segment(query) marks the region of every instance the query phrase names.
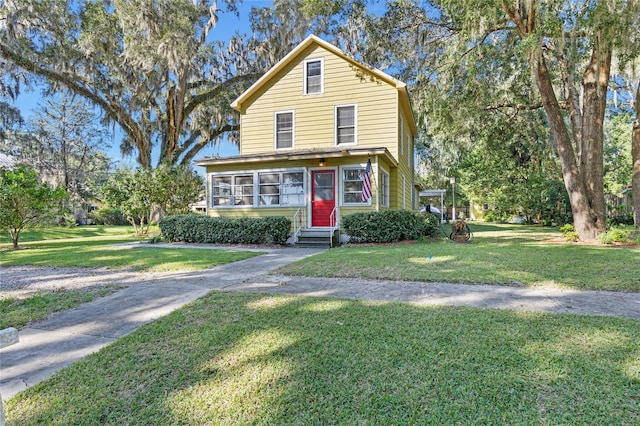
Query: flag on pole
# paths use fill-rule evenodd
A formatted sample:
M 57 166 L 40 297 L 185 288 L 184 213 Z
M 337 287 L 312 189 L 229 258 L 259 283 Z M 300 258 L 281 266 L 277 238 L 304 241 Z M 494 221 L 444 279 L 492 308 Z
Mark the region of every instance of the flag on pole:
M 368 158 L 367 164 L 363 178 L 362 197 L 362 202 L 367 203 L 372 196 L 372 188 L 371 184 L 372 174 L 372 170 L 370 158 Z

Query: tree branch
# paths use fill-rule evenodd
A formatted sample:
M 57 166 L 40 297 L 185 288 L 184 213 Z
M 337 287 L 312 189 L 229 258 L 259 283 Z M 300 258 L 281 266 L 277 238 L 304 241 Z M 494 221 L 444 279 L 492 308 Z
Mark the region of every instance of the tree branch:
M 225 123 L 222 127 L 218 128 L 206 139 L 202 139 L 197 143 L 191 147 L 191 148 L 180 161 L 181 165 L 189 164 L 198 152 L 205 146 L 210 143 L 214 141 L 224 133 L 231 131 L 238 131 L 240 127 L 239 124 L 235 124 Z
M 85 87 L 74 80 L 74 76 L 72 76 L 49 69 L 41 65 L 26 58 L 25 56 L 13 51 L 10 47 L 0 42 L 0 55 L 25 70 L 63 85 L 73 92 L 79 94 L 102 108 L 108 117 L 120 124 L 124 131 L 135 141 L 143 141 L 143 135 L 139 127 L 127 112 L 119 105 L 113 101 L 110 101 L 92 92 Z
M 543 107 L 542 101 L 541 103 L 532 104 L 526 105 L 528 104 L 508 103 L 503 103 L 486 106 L 484 109 L 486 111 L 497 110 L 501 109 L 506 108 L 516 109 L 517 111 L 528 110 L 535 110 Z
M 225 89 L 239 83 L 247 81 L 253 81 L 262 76 L 262 73 L 249 73 L 235 76 L 225 81 L 218 84 L 209 90 L 197 95 L 190 99 L 186 105 L 183 113 L 183 117 L 188 117 L 197 106 L 209 100 L 214 98 L 218 95 Z

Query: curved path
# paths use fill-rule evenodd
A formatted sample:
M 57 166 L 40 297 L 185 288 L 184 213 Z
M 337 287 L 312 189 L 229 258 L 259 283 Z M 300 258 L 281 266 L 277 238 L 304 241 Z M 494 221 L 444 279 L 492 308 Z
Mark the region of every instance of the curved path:
M 143 324 L 163 316 L 213 290 L 263 292 L 405 302 L 427 305 L 450 305 L 565 313 L 607 315 L 640 319 L 640 293 L 627 293 L 549 289 L 535 289 L 481 285 L 384 281 L 307 277 L 287 277 L 267 274 L 279 267 L 317 253 L 323 250 L 286 248 L 267 251 L 264 255 L 202 271 L 182 271 L 166 273 L 120 273 L 124 279 L 119 282 L 127 288 L 74 309 L 62 312 L 19 332 L 20 342 L 0 350 L 0 393 L 4 400 L 48 377 L 59 369 L 99 349 Z M 81 270 L 59 268 L 49 272 L 48 279 L 57 279 L 63 282 L 73 273 L 83 275 Z M 112 284 L 116 272 L 101 271 L 99 281 Z M 0 292 L 5 285 L 0 277 Z

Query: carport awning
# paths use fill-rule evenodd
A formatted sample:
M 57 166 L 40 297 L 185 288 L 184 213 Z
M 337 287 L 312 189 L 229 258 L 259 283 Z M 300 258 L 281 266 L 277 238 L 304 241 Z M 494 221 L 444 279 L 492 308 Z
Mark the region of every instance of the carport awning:
M 422 197 L 439 197 L 443 196 L 446 192 L 446 190 L 442 189 L 438 189 L 434 190 L 423 190 L 419 192 L 419 196 Z

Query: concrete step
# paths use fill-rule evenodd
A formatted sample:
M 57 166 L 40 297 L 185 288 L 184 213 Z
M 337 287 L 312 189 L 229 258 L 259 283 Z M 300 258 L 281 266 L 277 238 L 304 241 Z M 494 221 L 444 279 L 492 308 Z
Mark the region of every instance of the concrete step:
M 327 248 L 331 248 L 331 240 L 330 231 L 325 229 L 304 229 L 298 236 L 298 240 L 296 243 L 296 247 L 304 247 Z

